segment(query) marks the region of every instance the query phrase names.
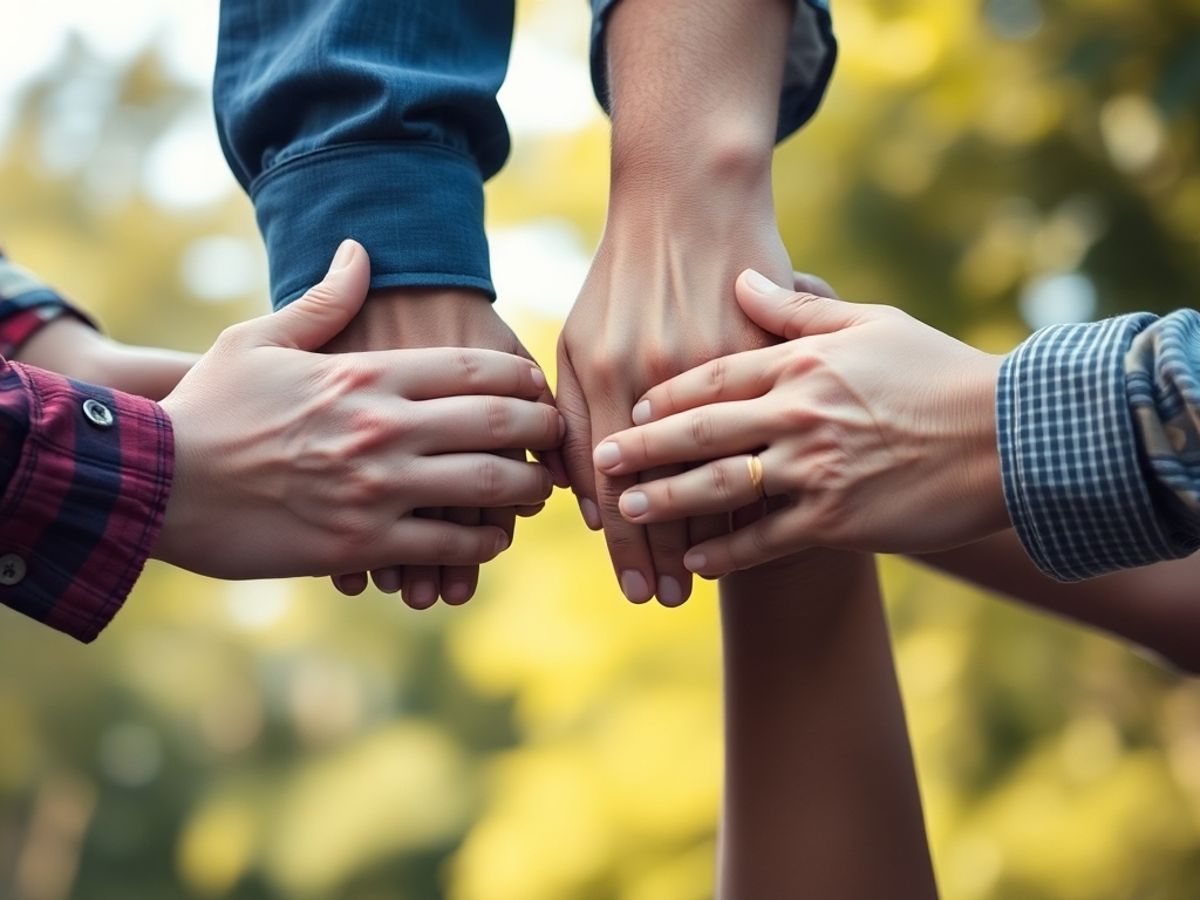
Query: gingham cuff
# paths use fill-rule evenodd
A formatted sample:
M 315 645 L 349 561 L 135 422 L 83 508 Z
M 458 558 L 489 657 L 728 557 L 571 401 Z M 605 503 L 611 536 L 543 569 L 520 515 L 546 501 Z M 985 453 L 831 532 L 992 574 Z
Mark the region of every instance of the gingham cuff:
M 1059 581 L 1076 581 L 1179 556 L 1159 520 L 1143 468 L 1127 390 L 1124 359 L 1136 335 L 1154 322 L 1156 317 L 1140 313 L 1091 324 L 1053 326 L 1036 332 L 1003 362 L 997 389 L 997 422 L 1004 492 L 1010 516 L 1023 545 L 1040 570 Z

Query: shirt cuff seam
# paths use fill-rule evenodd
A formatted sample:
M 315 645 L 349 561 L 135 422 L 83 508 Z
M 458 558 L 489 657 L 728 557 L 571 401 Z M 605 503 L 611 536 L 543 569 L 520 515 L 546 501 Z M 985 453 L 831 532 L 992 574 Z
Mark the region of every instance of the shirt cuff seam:
M 378 141 L 361 141 L 344 143 L 305 151 L 274 162 L 251 181 L 247 189 L 250 198 L 253 202 L 261 190 L 278 176 L 320 164 L 329 159 L 367 155 L 382 148 L 387 148 L 387 155 L 404 155 L 411 151 L 424 152 L 428 151 L 445 156 L 449 159 L 459 162 L 478 173 L 479 168 L 473 157 L 449 145 L 430 141 L 408 141 L 400 142 Z

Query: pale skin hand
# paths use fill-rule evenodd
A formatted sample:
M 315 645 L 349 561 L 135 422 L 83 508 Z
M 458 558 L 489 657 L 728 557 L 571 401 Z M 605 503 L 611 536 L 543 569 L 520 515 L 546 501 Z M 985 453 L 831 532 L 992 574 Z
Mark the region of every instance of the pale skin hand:
M 45 325 L 24 344 L 16 355 L 17 361 L 61 374 L 79 381 L 102 386 L 159 401 L 170 392 L 198 359 L 196 355 L 170 350 L 128 345 L 107 338 L 85 323 L 69 315 L 64 315 Z
M 374 291 L 362 310 L 342 333 L 323 349 L 329 353 L 406 348 L 485 348 L 533 359 L 483 293 L 466 289 L 409 288 Z M 379 589 L 390 594 L 400 590 L 405 603 L 420 610 L 433 605 L 441 595 L 447 603 L 458 605 L 470 599 L 477 589 L 479 566 L 407 566 L 387 565 L 372 570 L 372 577 Z M 537 508 L 484 509 L 464 504 L 450 508 L 421 510 L 422 517 L 468 525 L 484 523 L 503 528 L 511 539 L 516 515 L 537 512 Z M 335 578 L 335 584 L 346 594 L 359 594 L 367 585 L 366 573 L 358 572 Z M 548 452 L 542 457 L 560 485 L 567 483 L 556 452 Z M 515 460 L 524 460 L 526 450 L 551 448 L 516 447 L 508 456 Z M 538 397 L 549 406 L 555 401 L 547 388 Z M 433 365 L 448 366 L 454 356 L 443 355 Z
M 689 597 L 692 578 L 682 559 L 687 546 L 728 531 L 727 515 L 648 524 L 622 520 L 616 502 L 637 477 L 596 470 L 591 459 L 595 443 L 603 436 L 630 424 L 629 409 L 652 385 L 712 358 L 774 342 L 730 301 L 736 274 L 748 265 L 784 278 L 791 268 L 775 223 L 769 171 L 793 4 L 779 0 L 624 0 L 611 14 L 608 38 L 613 127 L 612 192 L 604 237 L 584 287 L 566 323 L 559 346 L 559 406 L 568 425 L 563 457 L 586 524 L 603 529 L 621 590 L 632 602 L 645 602 L 656 594 L 663 605 L 676 606 Z
M 632 417 L 643 425 L 611 437 L 595 451 L 598 465 L 618 477 L 673 464 L 716 459 L 687 473 L 639 485 L 621 496 L 621 512 L 633 523 L 664 521 L 740 508 L 757 498 L 747 463 L 750 453 L 762 460 L 765 492 L 777 508 L 769 515 L 730 534 L 693 546 L 686 558 L 690 570 L 709 577 L 747 568 L 811 547 L 921 553 L 961 546 L 1008 527 L 999 473 L 993 401 L 1001 358 L 972 349 L 892 308 L 851 304 L 779 287 L 749 271 L 737 281 L 737 298 L 744 311 L 765 329 L 789 339 L 786 344 L 716 360 L 654 388 L 639 401 Z
M 540 401 L 546 380 L 527 358 L 488 350 L 400 350 L 328 355 L 316 352 L 344 328 L 361 308 L 371 276 L 366 252 L 351 240 L 343 244 L 325 280 L 283 311 L 230 328 L 161 404 L 173 423 L 176 447 L 175 477 L 154 557 L 203 574 L 227 578 L 264 578 L 356 572 L 399 563 L 418 566 L 474 566 L 491 559 L 510 544 L 505 528 L 487 524 L 470 526 L 412 516 L 416 508 L 484 503 L 498 508 L 542 504 L 553 487 L 544 467 L 495 455 L 516 448 L 547 449 L 558 445 L 561 423 L 556 411 Z

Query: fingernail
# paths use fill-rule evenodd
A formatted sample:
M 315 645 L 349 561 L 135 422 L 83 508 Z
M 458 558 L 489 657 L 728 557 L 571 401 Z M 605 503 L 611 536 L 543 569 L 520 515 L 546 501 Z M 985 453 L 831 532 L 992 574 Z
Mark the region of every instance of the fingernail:
M 587 498 L 579 498 L 579 506 L 586 525 L 592 530 L 598 530 L 602 527 L 602 523 L 598 507 L 594 502 Z
M 357 247 L 354 241 L 347 239 L 341 242 L 332 260 L 327 274 L 332 274 L 348 266 L 355 254 Z
M 698 573 L 707 566 L 707 559 L 704 553 L 696 551 L 689 551 L 684 558 L 684 564 L 687 569 L 694 573 Z
M 683 593 L 681 583 L 672 576 L 661 576 L 658 582 L 658 598 L 661 605 L 668 607 L 677 607 L 683 603 Z
M 565 438 L 567 427 L 565 419 L 560 414 L 558 422 L 558 438 L 560 442 Z
M 631 416 L 632 422 L 636 425 L 642 425 L 649 421 L 651 417 L 651 406 L 649 400 L 643 400 L 635 405 Z
M 758 294 L 766 296 L 770 296 L 785 289 L 774 282 L 758 271 L 753 269 L 747 269 L 745 272 L 744 282 L 746 286 Z
M 536 367 L 531 369 L 533 381 L 535 386 L 538 390 L 545 390 L 547 386 L 547 381 L 543 372 Z
M 622 573 L 620 580 L 621 589 L 628 600 L 634 603 L 643 603 L 650 599 L 651 594 L 646 581 L 642 574 L 635 570 L 627 570 Z
M 598 467 L 606 469 L 611 468 L 619 464 L 621 460 L 621 451 L 619 446 L 615 442 L 607 441 L 599 445 L 594 452 L 594 461 Z
M 497 549 L 497 554 L 502 553 L 508 549 L 511 543 L 511 539 L 507 533 L 502 532 L 497 539 L 496 545 Z
M 376 573 L 374 576 L 376 587 L 381 591 L 388 594 L 394 594 L 400 587 L 400 581 L 399 574 L 392 570 L 387 570 Z
M 418 609 L 425 609 L 432 606 L 436 602 L 437 596 L 436 590 L 432 584 L 428 582 L 420 582 L 412 587 L 410 598 L 410 605 Z
M 646 513 L 649 507 L 649 503 L 647 495 L 643 492 L 638 490 L 630 490 L 622 495 L 619 502 L 620 508 L 623 514 L 634 517 L 640 516 Z
M 470 586 L 467 582 L 457 581 L 450 581 L 444 588 L 444 596 L 447 602 L 454 604 L 462 603 L 470 598 Z

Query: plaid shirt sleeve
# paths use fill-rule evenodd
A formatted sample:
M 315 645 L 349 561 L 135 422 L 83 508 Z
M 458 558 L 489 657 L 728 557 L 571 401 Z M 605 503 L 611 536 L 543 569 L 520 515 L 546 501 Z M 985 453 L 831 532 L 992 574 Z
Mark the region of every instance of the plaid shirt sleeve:
M 36 331 L 59 315 L 82 315 L 51 290 L 0 256 L 0 389 L 0 603 L 86 642 L 93 640 L 119 610 L 148 557 L 161 526 L 173 469 L 173 438 L 169 420 L 158 405 L 149 400 L 83 384 L 5 359 Z
M 1043 572 L 1060 581 L 1082 580 L 1117 570 L 1188 556 L 1200 548 L 1200 311 L 1184 310 L 1160 319 L 1147 313 L 1120 317 L 1093 324 L 1052 326 L 1035 333 L 1003 362 L 997 393 L 997 420 L 1003 482 L 1008 510 L 1025 549 Z

